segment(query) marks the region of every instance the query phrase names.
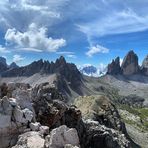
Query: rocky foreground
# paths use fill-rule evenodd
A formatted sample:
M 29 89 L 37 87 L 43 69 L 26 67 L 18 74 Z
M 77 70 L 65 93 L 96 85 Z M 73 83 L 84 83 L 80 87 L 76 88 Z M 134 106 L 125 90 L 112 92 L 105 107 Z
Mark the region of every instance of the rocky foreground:
M 29 84 L 19 83 L 8 83 L 0 86 L 0 97 L 1 95 L 0 104 L 0 147 L 3 148 L 11 147 L 16 148 L 76 148 L 114 148 L 128 148 L 133 147 L 131 142 L 128 137 L 124 123 L 122 122 L 117 110 L 110 100 L 106 97 L 100 96 L 96 96 L 95 100 L 99 105 L 95 107 L 95 111 L 91 110 L 92 116 L 87 116 L 87 119 L 84 115 L 84 111 L 81 112 L 77 107 L 73 105 L 69 105 L 65 102 L 65 98 L 52 86 L 48 83 L 44 83 L 36 86 L 32 88 Z M 83 97 L 82 101 L 85 99 Z M 82 116 L 83 113 L 84 118 Z

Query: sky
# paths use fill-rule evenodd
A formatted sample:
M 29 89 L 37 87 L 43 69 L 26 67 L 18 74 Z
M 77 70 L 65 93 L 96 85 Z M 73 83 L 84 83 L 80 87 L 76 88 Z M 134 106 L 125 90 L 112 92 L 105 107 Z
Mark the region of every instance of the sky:
M 87 64 L 91 64 L 95 66 L 106 65 L 113 59 L 118 56 L 121 58 L 121 61 L 130 49 L 135 51 L 139 57 L 139 63 L 141 64 L 148 51 L 148 0 L 41 0 L 0 0 L 0 55 L 7 59 L 8 63 L 15 62 L 20 66 L 28 64 L 35 60 L 43 59 L 45 60 L 54 61 L 61 55 L 65 57 L 68 62 L 72 62 L 79 66 Z

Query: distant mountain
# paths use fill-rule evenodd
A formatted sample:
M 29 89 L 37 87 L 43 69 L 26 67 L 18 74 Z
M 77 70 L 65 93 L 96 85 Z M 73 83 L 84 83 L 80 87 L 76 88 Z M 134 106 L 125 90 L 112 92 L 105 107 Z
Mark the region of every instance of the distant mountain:
M 20 67 L 14 62 L 12 62 L 9 66 L 10 69 L 16 68 Z
M 14 63 L 10 64 L 11 68 L 8 68 L 1 72 L 1 77 L 29 77 L 33 75 L 38 73 L 41 74 L 56 74 L 57 76 L 56 84 L 60 91 L 66 90 L 66 93 L 70 94 L 69 88 L 78 93 L 79 94 L 81 94 L 81 90 L 80 88 L 82 84 L 82 79 L 83 79 L 81 74 L 77 68 L 75 64 L 69 63 L 68 64 L 63 56 L 62 56 L 56 60 L 56 62 L 43 61 L 42 59 L 35 61 L 28 65 L 27 66 L 19 67 Z
M 3 72 L 7 71 L 11 69 L 18 68 L 19 66 L 14 62 L 12 62 L 9 66 L 7 63 L 5 58 L 4 57 L 0 57 L 0 74 L 5 73 Z
M 148 55 L 144 60 L 142 66 L 139 66 L 138 62 L 138 58 L 137 53 L 136 55 L 132 49 L 131 51 L 129 51 L 123 60 L 122 64 L 121 65 L 120 67 L 120 58 L 118 57 L 109 64 L 108 65 L 107 70 L 107 74 L 114 75 L 127 75 L 125 76 L 137 74 L 144 75 L 148 76 Z
M 0 57 L 0 73 L 1 73 L 7 70 L 8 69 L 7 65 L 6 60 L 4 57 Z
M 100 65 L 98 68 L 94 66 L 89 64 L 85 64 L 84 66 L 80 67 L 79 66 L 79 71 L 83 74 L 88 76 L 97 77 L 104 75 L 106 73 L 106 69 L 104 65 Z

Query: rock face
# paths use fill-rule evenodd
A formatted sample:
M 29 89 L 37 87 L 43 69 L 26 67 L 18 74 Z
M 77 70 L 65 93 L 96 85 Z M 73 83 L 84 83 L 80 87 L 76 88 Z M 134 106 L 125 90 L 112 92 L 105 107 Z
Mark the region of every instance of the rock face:
M 21 108 L 17 103 L 16 99 L 12 98 L 3 97 L 1 101 L 0 102 L 0 134 L 2 137 L 0 138 L 1 148 L 5 148 L 9 146 L 12 146 L 16 141 L 19 134 L 24 132 L 27 128 L 28 122 L 31 122 L 33 119 L 33 111 L 32 111 L 28 109 L 21 109 Z
M 26 66 L 22 67 L 16 67 L 13 63 L 13 68 L 10 68 L 2 71 L 0 70 L 2 78 L 3 77 L 13 77 L 26 76 L 28 77 L 33 75 L 37 73 L 44 74 L 57 74 L 58 77 L 57 82 L 56 82 L 59 89 L 59 91 L 63 91 L 63 88 L 66 89 L 66 93 L 70 94 L 67 84 L 68 84 L 71 89 L 77 93 L 81 95 L 82 95 L 81 88 L 82 84 L 83 85 L 82 81 L 83 79 L 81 74 L 77 68 L 75 64 L 69 63 L 68 64 L 63 56 L 62 56 L 58 59 L 57 59 L 55 63 L 51 62 L 50 64 L 49 61 L 43 61 L 42 59 L 38 61 L 34 61 L 34 62 Z M 15 67 L 17 68 L 14 68 Z
M 68 127 L 64 125 L 62 126 L 61 126 L 52 130 L 50 134 L 45 137 L 42 134 L 42 133 L 35 131 L 26 132 L 26 133 L 20 135 L 18 139 L 17 144 L 12 148 L 60 148 L 64 147 L 71 148 L 78 148 L 79 144 L 79 138 L 76 129 L 72 128 L 68 128 Z
M 1 73 L 7 70 L 8 68 L 7 69 L 6 59 L 2 57 L 0 57 L 0 73 Z
M 121 75 L 125 75 L 125 76 L 137 74 L 143 74 L 147 73 L 147 69 L 143 66 L 142 71 L 141 71 L 139 66 L 138 63 L 138 57 L 134 52 L 133 50 L 129 51 L 128 53 L 123 60 L 121 67 L 120 64 L 120 58 L 118 57 L 114 60 L 113 60 L 111 64 L 108 65 L 107 74 L 116 75 L 120 74 Z M 145 62 L 145 64 L 142 65 L 145 65 L 146 65 L 146 59 L 145 60 L 144 64 Z
M 86 129 L 87 133 L 86 131 L 85 147 L 98 148 L 127 148 L 131 147 L 130 144 L 130 143 L 125 137 L 125 135 L 120 133 L 120 132 L 113 129 L 110 129 L 104 126 L 103 126 L 96 122 L 94 122 L 90 121 L 86 123 Z
M 0 137 L 1 148 L 5 148 L 14 145 L 17 139 L 17 137 L 27 129 L 28 123 L 34 121 L 35 116 L 34 111 L 34 110 L 31 103 L 28 99 L 30 99 L 27 97 L 25 98 L 24 91 L 26 91 L 25 93 L 29 95 L 29 90 L 25 89 L 26 84 L 16 84 L 12 83 L 4 86 L 8 89 L 1 89 L 2 97 L 0 101 L 0 131 L 1 139 Z M 3 92 L 4 90 L 5 92 L 5 93 Z
M 128 75 L 137 74 L 139 72 L 138 57 L 133 51 L 132 51 L 128 52 L 128 53 L 124 59 L 121 67 L 124 75 Z
M 124 133 L 126 133 L 125 125 L 124 124 L 121 120 L 120 116 L 116 108 L 112 102 L 106 96 L 102 95 L 97 95 L 99 96 L 91 96 L 81 97 L 76 100 L 75 99 L 75 104 L 82 112 L 82 114 L 83 118 L 87 120 L 90 119 L 94 121 L 96 121 L 103 125 L 104 125 L 109 128 L 112 128 L 116 130 L 121 131 Z
M 147 55 L 142 64 L 141 70 L 144 75 L 148 75 L 148 55 Z
M 27 84 L 19 83 L 8 83 L 5 95 L 0 101 L 0 135 L 2 135 L 2 138 L 0 138 L 1 148 L 11 147 L 16 148 L 58 148 L 62 147 L 69 148 L 69 147 L 78 148 L 78 147 L 85 148 L 89 147 L 92 148 L 100 147 L 105 148 L 120 148 L 124 147 L 130 148 L 130 143 L 124 134 L 123 125 L 120 119 L 118 112 L 113 104 L 106 98 L 101 98 L 94 100 L 95 104 L 91 105 L 95 109 L 92 112 L 92 116 L 86 120 L 86 118 L 82 119 L 82 115 L 80 110 L 75 106 L 70 106 L 64 102 L 65 100 L 63 96 L 53 87 L 46 83 L 38 85 L 32 88 Z
M 50 134 L 50 138 L 48 143 L 47 141 L 48 144 L 49 142 L 48 147 L 53 148 L 63 147 L 67 144 L 70 144 L 74 146 L 79 146 L 79 139 L 76 129 L 72 128 L 71 129 L 66 127 L 65 125 L 61 126 L 57 128 L 52 130 Z
M 107 75 L 108 74 L 113 74 L 111 75 L 121 74 L 122 72 L 120 65 L 120 58 L 118 57 L 114 60 L 112 60 L 112 63 L 108 65 Z
M 19 138 L 16 145 L 13 147 L 11 148 L 44 148 L 45 139 L 43 137 L 39 132 L 35 132 L 34 131 L 30 132 L 27 132 L 19 136 Z
M 14 62 L 12 62 L 9 66 L 10 69 L 17 68 L 19 68 L 19 66 Z

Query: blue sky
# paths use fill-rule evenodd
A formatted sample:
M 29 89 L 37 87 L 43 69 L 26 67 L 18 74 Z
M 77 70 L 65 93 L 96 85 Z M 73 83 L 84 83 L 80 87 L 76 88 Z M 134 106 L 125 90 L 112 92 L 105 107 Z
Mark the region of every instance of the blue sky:
M 91 64 L 97 66 L 101 64 L 107 65 L 114 57 L 120 56 L 122 60 L 127 52 L 132 49 L 139 55 L 139 63 L 141 63 L 143 59 L 147 54 L 148 48 L 148 15 L 147 11 L 148 1 L 146 0 L 95 0 L 43 0 L 45 1 L 37 0 L 0 0 L 0 54 L 7 58 L 9 64 L 14 61 L 19 65 L 25 65 L 35 60 L 42 58 L 49 61 L 54 60 L 62 54 L 68 61 L 76 64 L 77 65 Z

